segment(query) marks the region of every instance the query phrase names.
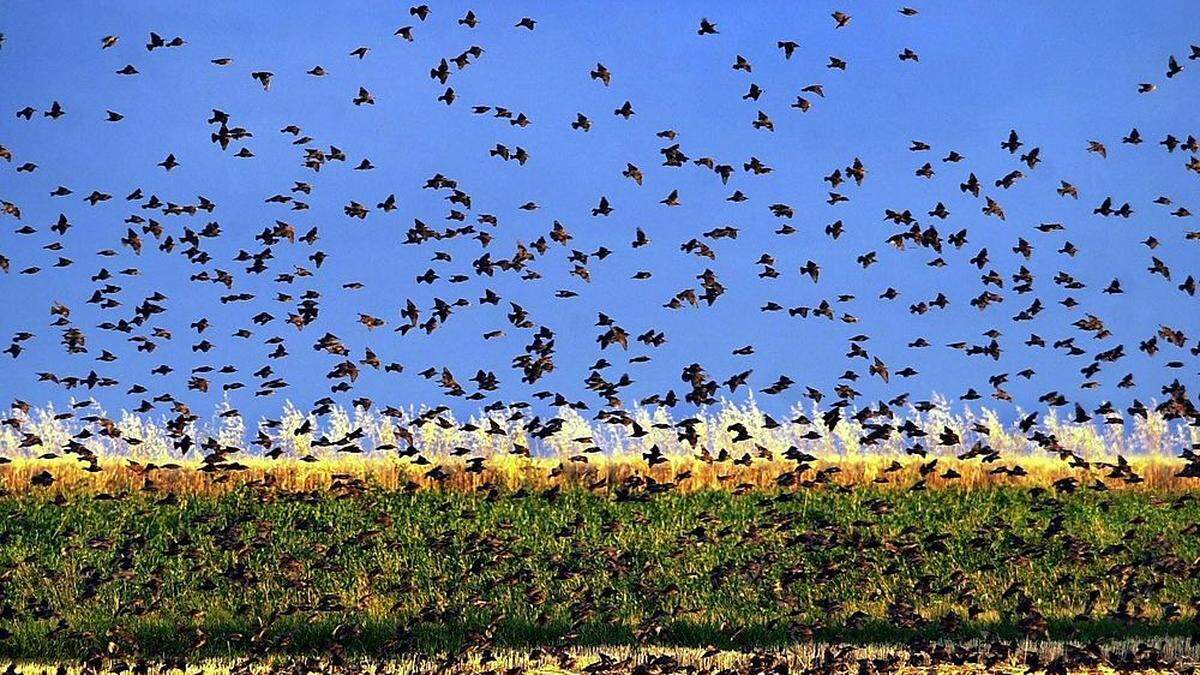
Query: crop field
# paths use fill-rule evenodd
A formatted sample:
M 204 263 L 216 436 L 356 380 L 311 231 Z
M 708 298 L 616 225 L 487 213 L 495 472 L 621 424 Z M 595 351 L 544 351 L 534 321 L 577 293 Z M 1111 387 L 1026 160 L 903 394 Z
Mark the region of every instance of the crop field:
M 19 412 L 28 434 L 5 436 L 8 461 L 0 467 L 0 549 L 4 618 L 0 655 L 24 663 L 84 661 L 93 670 L 129 663 L 207 667 L 351 668 L 361 661 L 388 672 L 435 672 L 441 666 L 490 673 L 500 664 L 544 672 L 619 672 L 640 667 L 738 671 L 754 660 L 800 668 L 870 662 L 889 668 L 943 662 L 988 669 L 1042 664 L 1176 666 L 1193 662 L 1200 607 L 1200 509 L 1188 460 L 1160 452 L 1118 457 L 1107 449 L 1188 442 L 1187 432 L 1151 415 L 1106 438 L 1086 425 L 1054 424 L 1065 445 L 1061 456 L 1024 452 L 977 457 L 934 445 L 924 456 L 800 439 L 796 424 L 780 425 L 770 446 L 726 439 L 738 419 L 763 418 L 762 412 L 728 407 L 702 416 L 695 447 L 676 438 L 626 438 L 578 421 L 574 442 L 592 452 L 545 446 L 529 453 L 515 429 L 504 446 L 482 445 L 472 431 L 482 420 L 440 427 L 436 412 L 413 416 L 410 453 L 389 450 L 379 417 L 360 416 L 345 429 L 315 428 L 274 460 L 255 448 L 224 447 L 201 462 L 153 443 L 160 431 L 149 421 L 65 455 L 25 441 L 79 433 L 51 411 Z M 1021 439 L 1001 425 L 945 416 L 919 419 L 935 435 L 947 431 L 1000 444 Z M 670 419 L 646 424 L 659 433 L 681 426 Z M 839 428 L 837 436 L 852 442 L 859 430 Z
M 474 644 L 503 646 L 649 644 L 733 648 L 784 646 L 798 641 L 903 643 L 920 638 L 1043 640 L 1189 636 L 1193 633 L 1200 582 L 1200 506 L 1190 494 L 1146 489 L 1049 489 L 1024 486 L 938 487 L 919 491 L 833 485 L 800 490 L 675 492 L 633 486 L 604 494 L 582 489 L 388 490 L 342 473 L 326 488 L 293 491 L 257 480 L 220 493 L 179 494 L 146 486 L 137 491 L 10 494 L 0 501 L 7 623 L 1 650 L 11 657 L 46 658 L 99 651 L 144 656 L 316 651 L 338 645 L 350 652 L 440 652 Z

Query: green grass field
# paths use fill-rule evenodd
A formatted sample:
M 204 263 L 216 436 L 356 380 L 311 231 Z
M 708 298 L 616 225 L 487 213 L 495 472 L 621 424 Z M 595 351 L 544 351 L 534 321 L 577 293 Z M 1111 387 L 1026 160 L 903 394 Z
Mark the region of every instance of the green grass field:
M 352 482 L 306 493 L 243 486 L 229 493 L 170 497 L 148 492 L 116 496 L 23 494 L 0 498 L 0 655 L 21 660 L 76 659 L 89 654 L 193 657 L 319 652 L 336 645 L 353 654 L 441 653 L 475 645 L 513 648 L 635 644 L 735 648 L 784 646 L 812 640 L 895 644 L 914 639 L 1145 639 L 1197 634 L 1195 603 L 1200 599 L 1200 506 L 1188 494 L 1140 490 L 1060 492 L 1029 487 L 946 488 L 924 491 L 825 488 L 792 492 L 594 493 L 579 490 L 484 493 L 381 490 Z

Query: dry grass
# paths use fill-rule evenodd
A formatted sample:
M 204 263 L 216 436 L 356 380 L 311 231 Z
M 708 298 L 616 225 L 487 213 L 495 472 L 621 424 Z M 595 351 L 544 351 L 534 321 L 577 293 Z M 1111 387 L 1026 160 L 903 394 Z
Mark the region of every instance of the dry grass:
M 22 459 L 0 466 L 0 490 L 7 494 L 126 493 L 151 490 L 188 494 L 224 493 L 244 484 L 295 491 L 354 489 L 366 484 L 390 490 L 436 489 L 470 491 L 493 488 L 542 490 L 554 487 L 608 490 L 637 478 L 649 479 L 679 492 L 719 489 L 737 491 L 778 489 L 781 479 L 794 479 L 801 487 L 872 485 L 886 489 L 941 488 L 975 489 L 991 486 L 1036 486 L 1050 488 L 1058 481 L 1072 477 L 1085 487 L 1103 483 L 1107 488 L 1174 492 L 1196 488 L 1198 479 L 1177 477 L 1182 462 L 1164 457 L 1133 457 L 1128 464 L 1137 480 L 1110 477 L 1109 465 L 1103 462 L 1075 469 L 1067 461 L 1037 456 L 988 464 L 942 456 L 930 471 L 929 459 L 894 457 L 826 457 L 800 466 L 787 460 L 755 460 L 747 466 L 678 456 L 651 468 L 639 455 L 625 455 L 592 457 L 586 463 L 555 458 L 489 457 L 478 471 L 470 471 L 464 459 L 442 458 L 437 463 L 445 477 L 430 476 L 431 466 L 386 456 L 346 457 L 306 462 L 292 459 L 247 458 L 216 465 L 192 461 L 145 464 L 128 459 L 106 458 L 97 472 L 72 459 Z M 56 479 L 49 489 L 34 485 L 30 479 L 46 470 Z M 1023 477 L 994 472 L 998 467 L 1023 467 Z
M 530 411 L 509 409 L 488 411 L 461 422 L 451 412 L 427 409 L 378 411 L 334 406 L 320 418 L 286 403 L 279 417 L 250 424 L 226 406 L 211 422 L 125 413 L 109 416 L 96 406 L 74 407 L 66 413 L 51 406 L 13 411 L 0 427 L 0 456 L 14 458 L 61 451 L 63 445 L 73 440 L 97 455 L 160 462 L 183 458 L 167 428 L 176 426 L 197 443 L 214 442 L 227 450 L 263 451 L 249 441 L 260 434 L 287 457 L 335 457 L 341 439 L 355 431 L 362 435 L 353 449 L 368 456 L 410 447 L 430 458 L 465 448 L 477 455 L 525 454 L 566 457 L 590 453 L 615 454 L 640 453 L 657 444 L 666 455 L 689 455 L 706 450 L 715 455 L 722 449 L 737 453 L 763 451 L 778 455 L 791 446 L 818 457 L 904 455 L 915 443 L 898 433 L 872 443 L 865 438 L 871 430 L 847 409 L 831 431 L 823 427 L 819 408 L 797 406 L 785 415 L 766 416 L 752 398 L 742 404 L 727 402 L 684 418 L 672 416 L 665 408 L 648 409 L 634 407 L 620 420 L 589 420 L 571 408 L 560 408 L 553 417 L 560 425 L 558 432 L 536 437 L 529 432 Z M 1200 441 L 1200 428 L 1165 419 L 1150 406 L 1142 415 L 1118 411 L 1083 424 L 1059 418 L 1053 409 L 1041 415 L 1027 432 L 1005 423 L 989 408 L 950 413 L 951 403 L 935 396 L 927 413 L 910 407 L 873 414 L 867 424 L 912 425 L 929 435 L 923 443 L 931 453 L 952 454 L 981 441 L 1007 457 L 1045 454 L 1029 436 L 1036 431 L 1054 437 L 1063 450 L 1090 459 L 1110 459 L 1118 455 L 1171 455 Z M 945 429 L 960 435 L 963 447 L 937 447 L 936 438 Z M 690 444 L 679 437 L 687 421 L 697 436 Z M 743 426 L 753 440 L 735 441 L 734 425 Z M 85 416 L 106 422 L 102 425 L 80 421 Z M 299 431 L 306 423 L 312 427 L 306 434 Z
M 181 454 L 177 446 L 179 422 L 123 413 L 111 419 L 94 406 L 75 406 L 70 417 L 52 408 L 12 410 L 0 433 L 0 488 L 16 494 L 28 490 L 30 476 L 48 470 L 59 489 L 117 493 L 154 486 L 181 492 L 221 491 L 248 481 L 296 489 L 334 488 L 359 479 L 390 489 L 438 488 L 467 490 L 490 486 L 539 489 L 555 486 L 606 489 L 638 475 L 686 491 L 715 488 L 736 490 L 770 488 L 793 478 L 798 485 L 880 483 L 908 489 L 924 477 L 924 487 L 1030 484 L 1047 487 L 1068 476 L 1090 485 L 1109 474 L 1108 466 L 1124 456 L 1140 480 L 1105 480 L 1110 487 L 1168 490 L 1189 489 L 1194 480 L 1177 477 L 1179 452 L 1200 443 L 1200 429 L 1169 421 L 1151 408 L 1146 415 L 1116 414 L 1086 423 L 1059 420 L 1052 411 L 1025 432 L 1003 422 L 990 410 L 950 414 L 948 402 L 936 399 L 933 410 L 898 410 L 871 417 L 865 424 L 845 413 L 832 429 L 825 429 L 815 408 L 771 419 L 751 400 L 741 405 L 729 403 L 675 420 L 664 410 L 631 409 L 623 422 L 587 420 L 569 407 L 557 412 L 558 429 L 550 434 L 531 434 L 527 410 L 495 410 L 460 423 L 449 411 L 371 411 L 334 407 L 319 418 L 288 405 L 276 420 L 262 420 L 252 432 L 241 417 L 228 413 L 207 424 L 188 422 L 181 433 L 200 447 L 220 450 L 201 461 L 199 449 Z M 898 426 L 910 423 L 927 435 L 904 439 L 898 431 L 881 440 L 868 441 L 871 423 Z M 958 459 L 971 447 L 993 449 L 1000 460 Z M 1054 439 L 1060 451 L 1051 454 L 1028 437 L 1035 432 Z M 944 447 L 936 439 L 947 429 L 962 438 L 959 444 Z M 790 449 L 818 458 L 805 464 L 784 458 Z M 643 457 L 654 448 L 667 460 L 650 467 Z M 1019 467 L 1028 475 L 1014 476 L 994 472 L 998 467 Z M 87 455 L 98 459 L 91 472 L 80 458 Z M 921 475 L 921 465 L 935 459 L 937 466 Z M 472 459 L 483 462 L 474 472 L 465 470 Z M 279 454 L 276 460 L 263 456 L 267 447 Z M 947 481 L 947 468 L 962 477 Z M 925 458 L 911 454 L 918 443 Z M 750 438 L 735 436 L 740 426 Z

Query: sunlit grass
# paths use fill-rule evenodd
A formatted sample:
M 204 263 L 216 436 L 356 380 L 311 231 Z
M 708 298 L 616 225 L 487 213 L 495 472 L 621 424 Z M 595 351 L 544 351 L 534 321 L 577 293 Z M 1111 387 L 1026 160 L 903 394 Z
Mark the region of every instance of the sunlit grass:
M 610 491 L 636 477 L 647 478 L 673 491 L 683 493 L 714 489 L 739 492 L 822 486 L 869 486 L 885 489 L 975 489 L 993 486 L 1054 487 L 1059 480 L 1074 479 L 1080 486 L 1121 490 L 1179 491 L 1197 488 L 1200 480 L 1176 475 L 1184 463 L 1164 457 L 1134 457 L 1127 462 L 1132 477 L 1113 478 L 1109 464 L 1103 462 L 1083 468 L 1073 467 L 1067 460 L 1045 457 L 1027 457 L 991 463 L 946 457 L 931 459 L 907 457 L 840 456 L 824 457 L 802 464 L 777 459 L 752 461 L 748 466 L 677 456 L 653 467 L 637 454 L 589 457 L 586 463 L 556 458 L 530 458 L 508 455 L 489 457 L 476 469 L 460 458 L 439 458 L 435 464 L 421 464 L 388 456 L 342 457 L 311 461 L 246 457 L 215 465 L 186 460 L 160 464 L 113 458 L 102 459 L 95 470 L 72 459 L 19 459 L 0 466 L 0 490 L 9 494 L 35 494 L 49 498 L 56 494 L 91 493 L 121 494 L 150 489 L 190 494 L 227 492 L 239 485 L 264 485 L 288 491 L 327 490 L 358 483 L 390 490 L 436 489 L 458 491 L 569 488 Z M 32 479 L 46 471 L 55 479 L 51 486 L 40 485 Z M 996 472 L 1000 469 L 1023 469 L 1023 476 Z
M 518 409 L 493 410 L 459 421 L 452 412 L 423 409 L 348 409 L 334 405 L 319 419 L 287 403 L 276 418 L 252 423 L 225 406 L 210 422 L 122 412 L 110 417 L 93 405 L 74 411 L 71 418 L 52 406 L 11 411 L 0 431 L 0 457 L 17 458 L 59 452 L 71 440 L 97 455 L 160 462 L 187 458 L 173 444 L 169 427 L 177 427 L 195 441 L 214 441 L 226 452 L 263 453 L 252 441 L 259 433 L 286 457 L 331 457 L 345 451 L 373 455 L 411 449 L 430 459 L 465 449 L 474 455 L 523 455 L 567 457 L 594 454 L 616 455 L 641 453 L 657 445 L 666 456 L 729 453 L 778 456 L 792 447 L 822 458 L 853 456 L 902 456 L 917 443 L 897 432 L 881 440 L 867 441 L 868 427 L 853 417 L 854 410 L 845 410 L 832 430 L 823 427 L 819 408 L 797 406 L 785 415 L 767 415 L 752 398 L 742 403 L 728 402 L 687 415 L 673 416 L 661 407 L 650 410 L 636 406 L 627 412 L 628 424 L 586 418 L 578 411 L 565 407 L 555 412 L 561 428 L 550 434 L 534 438 L 527 429 L 532 414 Z M 949 401 L 936 397 L 926 413 L 910 407 L 884 411 L 873 410 L 867 424 L 913 425 L 927 436 L 920 443 L 932 454 L 952 455 L 981 442 L 1004 455 L 1045 455 L 1045 451 L 1029 438 L 1034 431 L 1054 437 L 1063 451 L 1089 459 L 1111 459 L 1118 455 L 1172 455 L 1200 441 L 1200 428 L 1166 419 L 1151 406 L 1139 415 L 1119 411 L 1082 423 L 1061 419 L 1053 409 L 1041 414 L 1027 432 L 1002 422 L 996 412 L 986 408 L 951 413 Z M 946 429 L 961 437 L 961 446 L 938 446 L 936 439 Z M 79 420 L 84 414 L 111 421 L 111 432 Z M 679 436 L 685 420 L 696 430 L 692 443 Z M 737 425 L 745 429 L 751 439 L 735 441 Z M 338 443 L 354 431 L 362 437 L 353 443 Z M 299 433 L 306 423 L 312 427 L 308 433 Z M 94 433 L 80 435 L 85 427 Z
M 446 489 L 579 487 L 608 490 L 637 475 L 686 491 L 715 488 L 739 490 L 822 483 L 849 485 L 869 483 L 903 488 L 1002 485 L 1050 485 L 1069 476 L 1089 484 L 1108 475 L 1112 464 L 1125 459 L 1137 478 L 1106 481 L 1110 488 L 1186 490 L 1195 480 L 1178 477 L 1178 453 L 1200 442 L 1200 429 L 1164 419 L 1151 409 L 1144 415 L 1109 416 L 1122 424 L 1080 423 L 1060 420 L 1051 412 L 1025 431 L 1003 424 L 993 411 L 949 413 L 945 401 L 925 413 L 910 408 L 871 418 L 868 424 L 912 425 L 923 434 L 903 440 L 898 432 L 878 441 L 867 441 L 870 429 L 847 413 L 830 429 L 824 427 L 816 410 L 794 409 L 787 417 L 770 418 L 751 400 L 743 404 L 728 403 L 685 419 L 672 419 L 663 408 L 630 410 L 630 423 L 591 422 L 569 407 L 558 411 L 559 429 L 532 438 L 527 414 L 512 410 L 496 411 L 460 423 L 450 412 L 345 409 L 335 406 L 320 420 L 287 405 L 278 419 L 249 432 L 241 416 L 226 414 L 210 425 L 188 423 L 183 435 L 220 453 L 202 458 L 200 449 L 183 453 L 173 444 L 168 421 L 123 413 L 110 425 L 88 424 L 50 408 L 13 411 L 0 432 L 0 488 L 17 493 L 28 490 L 31 476 L 49 470 L 59 490 L 130 491 L 152 484 L 179 491 L 220 491 L 241 483 L 267 481 L 289 489 L 327 488 L 351 477 L 390 489 L 442 488 Z M 1057 451 L 1049 452 L 1028 438 L 1035 432 L 1055 438 Z M 982 447 L 996 451 L 989 461 L 961 454 Z M 938 436 L 947 430 L 962 439 L 957 445 L 940 445 Z M 91 407 L 92 419 L 107 419 Z M 656 451 L 663 460 L 648 463 Z M 265 457 L 268 446 L 277 457 Z

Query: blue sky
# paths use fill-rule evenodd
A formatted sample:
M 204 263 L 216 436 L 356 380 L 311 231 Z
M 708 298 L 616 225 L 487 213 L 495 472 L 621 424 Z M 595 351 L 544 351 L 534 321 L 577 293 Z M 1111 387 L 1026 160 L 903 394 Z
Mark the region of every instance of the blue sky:
M 605 377 L 631 376 L 627 401 L 672 388 L 682 395 L 681 368 L 697 361 L 718 381 L 751 367 L 756 391 L 786 374 L 798 385 L 780 396 L 757 396 L 769 410 L 789 407 L 807 384 L 828 392 L 847 368 L 859 370 L 860 404 L 910 391 L 915 399 L 988 390 L 987 376 L 1007 371 L 1016 405 L 1037 410 L 1037 396 L 1055 389 L 1087 406 L 1153 399 L 1170 379 L 1198 383 L 1196 358 L 1170 345 L 1152 359 L 1136 349 L 1164 323 L 1198 337 L 1198 300 L 1175 289 L 1187 275 L 1200 273 L 1200 242 L 1184 240 L 1197 218 L 1169 216 L 1180 205 L 1200 214 L 1186 153 L 1167 154 L 1157 141 L 1196 133 L 1200 62 L 1186 60 L 1200 17 L 1196 3 L 1164 2 L 1132 10 L 1127 3 L 919 3 L 914 18 L 888 3 L 533 3 L 436 3 L 423 23 L 398 2 L 331 11 L 327 3 L 292 2 L 271 11 L 256 3 L 10 3 L 1 15 L 0 142 L 15 158 L 0 166 L 0 198 L 21 205 L 23 220 L 0 219 L 0 253 L 9 258 L 0 340 L 24 330 L 35 333 L 19 358 L 0 361 L 0 397 L 62 404 L 71 393 L 35 381 L 37 371 L 84 375 L 92 368 L 123 383 L 92 394 L 111 411 L 169 391 L 203 414 L 214 410 L 223 382 L 247 382 L 230 400 L 249 416 L 274 415 L 287 397 L 302 406 L 330 392 L 324 374 L 340 360 L 311 348 L 326 331 L 339 335 L 359 360 L 365 347 L 406 367 L 401 375 L 366 370 L 343 402 L 365 395 L 382 404 L 446 404 L 466 413 L 485 403 L 446 398 L 417 371 L 448 365 L 462 383 L 479 369 L 494 371 L 502 383 L 499 400 L 522 400 L 545 388 L 600 406 L 581 383 L 598 357 L 614 362 Z M 437 172 L 455 179 L 472 198 L 471 215 L 496 214 L 492 258 L 507 257 L 561 221 L 575 238 L 532 263 L 541 280 L 471 275 L 481 244 L 467 237 L 413 247 L 400 244 L 415 218 L 442 229 L 451 203 L 422 184 Z M 122 198 L 138 187 L 167 201 L 189 204 L 202 194 L 218 205 L 213 215 L 156 216 L 170 235 L 219 221 L 223 236 L 204 242 L 213 262 L 200 266 L 148 244 L 140 257 L 119 246 L 129 214 L 155 215 Z M 969 244 L 943 252 L 947 267 L 928 268 L 929 250 L 895 251 L 883 241 L 898 229 L 881 219 L 885 209 L 907 210 L 945 235 L 967 227 Z M 504 319 L 511 300 L 556 332 L 556 371 L 531 388 L 509 364 L 532 336 Z M 167 311 L 150 322 L 175 334 L 149 356 L 95 324 L 124 317 L 156 289 L 165 295 Z M 277 220 L 321 231 L 317 246 L 279 244 L 266 274 L 247 275 L 234 255 L 262 249 L 253 236 Z M 432 336 L 393 334 L 406 298 L 428 311 L 434 298 L 471 300 Z M 708 267 L 728 289 L 713 307 L 668 311 L 661 306 Z M 597 312 L 605 312 L 634 336 L 651 329 L 667 333 L 664 347 L 599 350 Z M 663 167 L 657 133 L 668 128 L 689 158 L 708 157 L 740 167 L 727 185 L 701 166 Z M 834 306 L 859 318 L 855 325 L 758 311 L 765 302 L 811 306 L 844 293 L 857 298 Z M 885 385 L 866 374 L 866 361 L 846 359 L 847 339 L 869 334 L 865 348 L 895 370 L 911 365 L 920 375 Z M 291 387 L 271 398 L 253 398 L 255 378 L 276 335 L 285 337 L 290 357 L 269 362 Z M 485 53 L 449 80 L 459 99 L 446 107 L 428 70 L 474 44 Z M 71 321 L 89 334 L 88 354 L 66 355 L 47 309 L 55 300 L 72 307 Z M 296 302 L 275 302 L 275 293 L 321 292 L 320 319 L 302 332 L 282 322 Z M 850 202 L 830 206 L 823 177 L 859 157 L 870 170 L 863 187 L 840 186 Z M 236 274 L 235 292 L 255 293 L 254 302 L 222 306 L 223 286 L 189 283 L 190 275 L 219 268 Z M 209 140 L 213 107 L 255 135 L 223 152 Z M 100 266 L 114 273 L 122 307 L 102 311 L 86 303 Z M 990 268 L 1005 278 L 1004 302 L 981 312 L 967 305 Z M 982 203 L 957 189 L 971 171 L 1006 209 L 1007 221 L 982 216 Z M 1127 357 L 1097 374 L 1098 389 L 1079 390 L 1091 354 L 1124 343 Z M 679 245 L 727 224 L 740 229 L 738 239 L 707 240 L 716 261 L 685 254 Z M 988 328 L 1002 331 L 1000 362 L 947 349 L 947 342 L 986 343 Z M 263 202 L 295 181 L 313 184 L 307 212 Z M 212 377 L 214 394 L 185 391 L 188 369 L 228 364 L 239 373 Z M 329 256 L 317 274 L 287 286 L 272 281 L 319 248 Z M 344 149 L 349 160 L 314 173 L 302 166 L 303 147 Z M 603 247 L 614 254 L 589 264 L 591 283 L 569 275 L 568 253 Z M 999 146 L 1013 128 L 1044 162 L 1031 171 Z M 1032 331 L 1051 341 L 1074 336 L 1088 357 L 1022 345 Z M 391 193 L 400 208 L 356 220 L 341 211 L 351 199 L 371 207 Z M 470 110 L 473 105 L 504 106 L 533 120 L 525 129 Z M 1114 336 L 1098 342 L 1070 325 L 1090 312 L 1103 320 Z M 1136 209 L 1130 219 L 1094 217 L 1091 210 L 1107 195 Z M 768 204 L 792 205 L 795 234 L 779 237 Z M 532 157 L 524 167 L 488 155 L 495 143 L 525 148 Z M 907 307 L 943 291 L 952 301 L 948 310 L 916 316 Z M 789 107 L 803 87 L 818 82 L 826 91 L 806 114 Z M 1035 293 L 1015 294 L 1010 276 L 1023 264 L 1036 276 Z M 148 32 L 187 40 L 182 48 L 145 50 Z M 1033 322 L 1009 320 L 1037 296 L 1048 308 Z M 1171 283 L 1145 272 L 1153 253 L 1173 268 Z M 778 280 L 757 278 L 762 253 L 775 256 Z M 993 188 L 993 181 L 1020 167 L 1027 176 L 1011 189 Z M 1052 284 L 1062 270 L 1088 285 L 1073 293 Z M 739 171 L 752 155 L 775 169 L 763 177 Z M 314 140 L 302 147 L 278 130 L 291 123 Z M 817 285 L 796 271 L 810 258 L 823 268 Z M 598 61 L 614 74 L 608 88 L 587 76 Z M 646 174 L 641 187 L 620 176 L 628 161 Z M 355 321 L 361 311 L 389 323 L 371 332 Z M 1029 261 L 1010 251 L 1020 236 L 1036 247 Z M 759 109 L 775 120 L 774 133 L 751 127 Z M 115 196 L 94 209 L 81 200 L 95 189 Z M 1079 187 L 1078 202 L 1056 195 L 1060 179 Z M 505 298 L 499 307 L 477 305 L 485 287 Z M 62 237 L 48 230 L 61 212 L 74 226 Z M 981 271 L 966 262 L 986 246 L 992 262 Z M 608 218 L 589 215 L 602 195 L 615 209 Z M 952 213 L 944 222 L 924 215 L 940 200 Z M 68 113 L 54 122 L 41 115 L 56 99 Z M 375 96 L 374 106 L 350 103 L 361 85 Z M 430 266 L 443 278 L 431 287 L 414 280 Z M 696 35 L 701 16 L 717 24 L 718 36 Z M 1164 78 L 1170 54 L 1186 67 L 1175 79 Z M 647 248 L 629 248 L 638 226 L 653 240 Z M 261 69 L 275 74 L 267 92 L 249 74 Z M 1147 139 L 1140 147 L 1120 143 L 1133 126 Z M 570 128 L 577 112 L 594 122 L 588 134 Z M 823 229 L 840 218 L 847 232 L 834 242 Z M 473 31 L 456 22 L 470 7 L 480 19 Z M 801 44 L 789 61 L 775 45 L 782 39 Z M 200 337 L 188 325 L 203 315 L 214 325 Z M 741 99 L 752 81 L 765 91 L 758 102 Z M 834 9 L 854 16 L 847 28 L 834 29 Z M 627 121 L 612 114 L 628 99 L 637 113 Z M 1085 150 L 1091 139 L 1107 145 L 1107 160 Z M 739 54 L 754 64 L 751 74 L 730 68 Z M 1114 384 L 1131 371 L 1138 386 L 1119 392 Z M 277 318 L 262 328 L 248 323 L 261 310 Z M 169 173 L 156 166 L 171 152 L 181 165 Z M 879 262 L 864 270 L 855 259 L 876 250 Z M 135 381 L 151 389 L 143 397 L 122 394 Z M 825 68 L 830 55 L 850 63 L 844 72 Z M 1055 252 L 1068 240 L 1080 249 L 1074 259 Z M 876 298 L 889 285 L 902 292 L 892 303 Z M 905 345 L 921 335 L 935 346 L 915 351 Z M 205 355 L 191 350 L 202 337 L 217 345 Z M 913 174 L 927 160 L 937 173 L 929 180 Z M 525 15 L 538 20 L 533 32 L 513 27 Z M 12 114 L 27 105 L 39 110 L 31 122 Z M 1154 253 L 1138 243 L 1151 234 L 1163 243 Z M 167 378 L 148 373 L 162 362 L 176 368 Z M 921 55 L 918 64 L 896 58 L 907 47 Z M 1098 292 L 1119 277 L 1124 295 Z M 957 165 L 940 161 L 952 149 L 967 157 Z M 229 337 L 241 326 L 255 329 L 248 341 Z M 1063 232 L 1037 232 L 1044 222 L 1062 222 Z M 104 348 L 119 356 L 114 363 L 94 361 Z M 751 197 L 740 204 L 724 200 L 736 189 Z M 104 122 L 106 109 L 126 115 L 118 124 Z M 909 152 L 913 139 L 931 144 L 929 152 Z M 485 342 L 480 334 L 497 328 L 507 337 Z M 1027 366 L 1038 373 L 1029 383 L 1014 376 Z M 100 50 L 104 35 L 121 36 L 114 48 Z M 430 262 L 435 250 L 450 253 L 454 262 Z M 677 188 L 680 207 L 658 204 Z M 1137 94 L 1140 82 L 1157 83 L 1156 93 Z M 322 79 L 304 73 L 318 64 L 330 73 Z M 1069 294 L 1081 303 L 1073 310 L 1057 304 Z M 372 49 L 361 61 L 348 54 L 361 45 Z M 392 35 L 413 25 L 413 43 Z M 1162 194 L 1175 200 L 1169 208 L 1151 203 Z M 577 291 L 579 298 L 556 299 L 558 289 Z M 256 157 L 233 158 L 244 144 Z M 376 169 L 352 171 L 366 157 Z M 754 356 L 730 355 L 750 343 Z M 75 263 L 52 269 L 59 254 Z M 74 194 L 48 197 L 61 184 Z M 139 75 L 114 74 L 131 63 Z

